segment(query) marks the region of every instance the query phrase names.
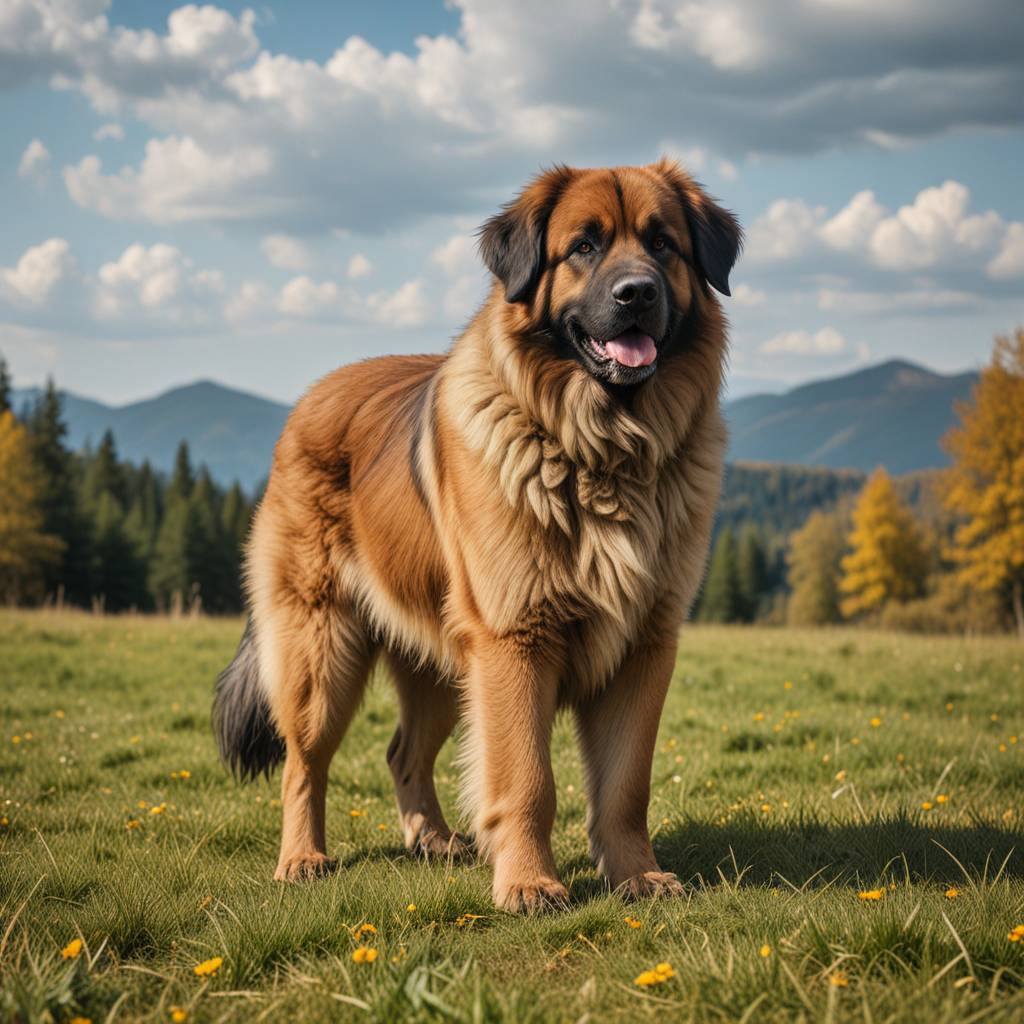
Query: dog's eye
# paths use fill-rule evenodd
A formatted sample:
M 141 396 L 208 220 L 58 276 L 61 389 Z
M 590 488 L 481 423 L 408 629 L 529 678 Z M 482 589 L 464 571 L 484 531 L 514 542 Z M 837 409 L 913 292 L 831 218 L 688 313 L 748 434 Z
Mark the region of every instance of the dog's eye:
M 584 241 L 577 244 L 575 251 L 582 254 L 588 254 L 592 252 L 594 247 L 589 241 Z
M 662 251 L 666 249 L 667 245 L 667 240 L 664 236 L 660 235 L 654 238 L 652 242 L 652 248 L 656 251 Z

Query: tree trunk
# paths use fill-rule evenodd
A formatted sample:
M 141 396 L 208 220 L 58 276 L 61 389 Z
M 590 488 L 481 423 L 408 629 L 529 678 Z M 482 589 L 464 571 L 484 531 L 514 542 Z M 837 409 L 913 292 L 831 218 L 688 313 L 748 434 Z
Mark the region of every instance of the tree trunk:
M 1018 638 L 1024 641 L 1024 595 L 1022 595 L 1022 582 L 1018 579 L 1013 582 L 1012 595 L 1013 605 L 1017 628 Z

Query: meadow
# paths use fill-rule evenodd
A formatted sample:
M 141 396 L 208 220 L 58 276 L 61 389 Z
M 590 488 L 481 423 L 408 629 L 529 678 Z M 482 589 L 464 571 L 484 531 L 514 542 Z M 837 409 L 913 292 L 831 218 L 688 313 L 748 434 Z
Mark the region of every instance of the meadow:
M 685 629 L 655 762 L 650 817 L 658 859 L 686 883 L 683 898 L 627 904 L 603 887 L 587 860 L 582 777 L 569 720 L 559 720 L 554 747 L 559 798 L 554 851 L 573 902 L 569 911 L 519 918 L 492 910 L 489 868 L 478 863 L 422 862 L 403 851 L 384 754 L 396 720 L 390 688 L 378 678 L 332 768 L 328 808 L 329 846 L 343 867 L 329 879 L 292 887 L 272 882 L 279 826 L 276 780 L 239 787 L 219 765 L 208 725 L 212 682 L 238 642 L 242 620 L 144 618 L 0 611 L 0 1020 L 23 1021 L 428 1021 L 968 1021 L 1024 1019 L 1024 942 L 1010 939 L 1024 919 L 1024 646 L 1009 639 L 916 637 L 854 630 L 806 631 L 700 626 Z M 453 815 L 457 782 L 450 743 L 438 764 L 442 801 Z

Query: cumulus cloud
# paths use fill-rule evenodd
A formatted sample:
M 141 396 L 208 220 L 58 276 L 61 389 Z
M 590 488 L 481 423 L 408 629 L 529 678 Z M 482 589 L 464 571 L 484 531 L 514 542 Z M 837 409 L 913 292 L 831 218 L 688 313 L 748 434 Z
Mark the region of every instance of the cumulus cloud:
M 705 164 L 727 179 L 736 173 L 736 158 L 752 152 L 803 153 L 852 144 L 891 146 L 960 129 L 1017 125 L 1024 78 L 1018 43 L 1024 24 L 1024 8 L 1014 0 L 982 0 L 980 7 L 942 0 L 859 6 L 855 15 L 836 2 L 763 4 L 754 0 L 634 0 L 624 3 L 459 0 L 459 33 L 419 38 L 414 53 L 385 52 L 354 36 L 322 63 L 261 50 L 253 14 L 190 4 L 171 12 L 163 32 L 112 25 L 105 0 L 8 0 L 0 11 L 0 86 L 43 77 L 84 93 L 102 117 L 136 117 L 161 134 L 139 164 L 112 172 L 85 156 L 65 179 L 74 200 L 105 215 L 156 221 L 249 219 L 273 230 L 387 227 L 418 215 L 489 206 L 554 152 L 581 163 L 654 156 L 665 125 L 679 123 L 681 97 L 695 97 L 685 105 L 686 136 Z
M 481 301 L 489 279 L 478 256 L 474 239 L 469 235 L 460 233 L 452 236 L 431 252 L 431 262 L 442 269 L 449 282 L 441 304 L 448 323 L 461 325 L 467 321 Z
M 175 246 L 159 244 L 149 247 L 136 243 L 126 249 L 117 260 L 100 266 L 94 292 L 93 306 L 96 316 L 102 320 L 120 320 L 156 317 L 180 325 L 202 325 L 219 318 L 221 304 L 225 291 L 223 275 L 217 271 L 198 269 Z
M 347 266 L 347 276 L 351 279 L 359 279 L 370 275 L 373 271 L 373 265 L 369 259 L 362 253 L 356 253 L 350 259 Z
M 264 256 L 271 265 L 278 268 L 292 270 L 307 270 L 314 264 L 314 258 L 307 245 L 300 240 L 290 236 L 281 234 L 265 236 L 261 242 L 261 250 Z
M 1015 254 L 1023 228 L 1021 222 L 1007 222 L 994 210 L 974 214 L 970 209 L 970 190 L 961 183 L 950 180 L 941 185 L 922 189 L 912 201 L 893 212 L 877 201 L 872 191 L 860 191 L 840 210 L 828 219 L 823 206 L 812 207 L 800 199 L 778 199 L 749 227 L 747 257 L 755 264 L 781 263 L 811 256 L 818 260 L 822 252 L 839 251 L 876 268 L 899 272 L 916 272 L 926 269 L 959 269 L 987 273 L 991 278 L 1024 276 L 1024 267 Z
M 24 180 L 33 182 L 40 186 L 44 183 L 48 175 L 50 164 L 50 154 L 46 146 L 36 137 L 28 144 L 19 161 L 18 174 Z
M 759 306 L 764 304 L 767 299 L 767 295 L 765 291 L 754 288 L 745 283 L 740 283 L 732 287 L 732 301 L 739 306 Z
M 771 355 L 835 356 L 844 352 L 847 347 L 846 339 L 834 327 L 826 326 L 813 333 L 806 330 L 793 330 L 780 333 L 762 344 L 759 349 L 761 353 Z
M 56 293 L 62 284 L 75 277 L 76 266 L 68 241 L 62 238 L 52 238 L 40 244 L 27 249 L 13 268 L 0 268 L 0 295 L 17 307 L 41 307 Z

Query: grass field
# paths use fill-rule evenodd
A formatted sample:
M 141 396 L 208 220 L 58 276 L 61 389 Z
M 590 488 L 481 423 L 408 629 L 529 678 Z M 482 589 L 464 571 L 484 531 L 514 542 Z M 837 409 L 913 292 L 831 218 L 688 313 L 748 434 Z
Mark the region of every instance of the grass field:
M 236 787 L 218 765 L 208 725 L 212 681 L 233 651 L 242 623 L 0 612 L 0 1020 L 114 1020 L 773 1020 L 956 1021 L 1024 1019 L 1024 943 L 1007 937 L 1024 919 L 1024 647 L 1009 640 L 920 638 L 870 633 L 696 627 L 686 629 L 656 757 L 650 818 L 659 859 L 687 883 L 683 899 L 627 905 L 604 890 L 587 861 L 581 774 L 568 721 L 559 722 L 554 750 L 559 802 L 554 851 L 573 900 L 570 911 L 523 919 L 492 911 L 487 866 L 419 862 L 402 851 L 384 753 L 396 718 L 389 688 L 379 680 L 333 766 L 328 815 L 330 849 L 344 867 L 330 879 L 293 887 L 272 883 L 279 823 L 275 783 Z M 453 746 L 442 753 L 441 800 L 454 806 Z M 633 980 L 664 962 L 675 975 L 645 987 Z M 217 973 L 197 976 L 196 964 L 222 957 Z M 375 959 L 352 959 L 360 945 L 379 951 Z M 77 957 L 61 955 L 76 937 L 83 944 Z

